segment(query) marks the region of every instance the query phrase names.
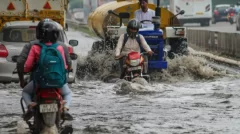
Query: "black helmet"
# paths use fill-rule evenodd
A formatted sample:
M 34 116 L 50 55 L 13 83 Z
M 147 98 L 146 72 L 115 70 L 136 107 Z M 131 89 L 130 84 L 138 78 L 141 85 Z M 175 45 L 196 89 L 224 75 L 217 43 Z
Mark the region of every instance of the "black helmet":
M 130 38 L 131 37 L 132 38 L 136 38 L 138 32 L 141 25 L 140 26 L 140 22 L 134 19 L 133 19 L 129 21 L 128 24 L 127 28 L 127 32 Z M 133 32 L 129 30 L 132 29 L 137 31 L 135 32 Z
M 59 36 L 59 33 L 60 29 L 58 27 L 56 22 L 50 19 L 45 19 L 41 21 L 40 21 L 37 26 L 36 29 L 36 38 L 44 42 L 51 42 L 55 43 L 57 40 Z

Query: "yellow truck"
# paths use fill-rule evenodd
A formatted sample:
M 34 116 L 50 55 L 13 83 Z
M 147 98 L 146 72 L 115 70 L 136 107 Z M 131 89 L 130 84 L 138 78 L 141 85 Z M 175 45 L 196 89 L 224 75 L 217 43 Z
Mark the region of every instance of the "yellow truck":
M 0 29 L 2 29 L 2 28 L 6 22 L 17 21 L 28 21 L 30 20 L 34 21 L 38 21 L 45 18 L 50 18 L 59 23 L 66 29 L 67 27 L 65 23 L 66 13 L 67 8 L 68 4 L 68 0 L 1 0 L 0 3 Z

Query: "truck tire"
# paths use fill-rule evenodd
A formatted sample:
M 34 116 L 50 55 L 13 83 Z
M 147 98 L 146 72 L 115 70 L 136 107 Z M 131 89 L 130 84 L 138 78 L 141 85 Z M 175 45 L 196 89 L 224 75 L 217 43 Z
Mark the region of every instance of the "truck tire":
M 91 50 L 93 52 L 101 52 L 103 48 L 103 42 L 101 41 L 97 41 L 93 43 Z
M 180 46 L 180 47 L 179 51 L 180 49 L 179 53 L 182 55 L 189 55 L 188 44 L 187 46 L 187 41 L 183 40 L 182 39 Z
M 168 56 L 170 59 L 176 58 L 174 57 L 177 55 L 181 56 L 184 55 L 189 55 L 189 52 L 187 42 L 186 40 L 182 38 L 183 39 L 178 39 L 173 42 L 173 44 L 171 44 L 171 48 L 173 48 L 169 51 Z

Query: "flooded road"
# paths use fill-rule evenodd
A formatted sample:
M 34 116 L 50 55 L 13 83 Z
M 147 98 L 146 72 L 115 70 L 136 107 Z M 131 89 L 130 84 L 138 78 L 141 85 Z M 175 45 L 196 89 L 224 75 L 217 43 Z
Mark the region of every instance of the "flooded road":
M 169 71 L 156 82 L 152 81 L 149 85 L 143 85 L 136 83 L 130 83 L 123 81 L 119 81 L 112 83 L 105 83 L 99 80 L 79 80 L 74 84 L 70 85 L 73 93 L 73 98 L 70 111 L 73 115 L 75 119 L 72 123 L 74 130 L 74 134 L 101 134 L 105 133 L 120 134 L 187 134 L 199 133 L 214 134 L 238 134 L 240 130 L 239 126 L 240 124 L 240 93 L 239 89 L 240 85 L 240 76 L 213 70 L 206 63 L 197 58 L 184 58 L 169 62 Z M 16 133 L 18 123 L 22 114 L 20 106 L 21 89 L 18 84 L 13 83 L 11 84 L 0 84 L 0 104 L 1 108 L 0 112 L 0 134 L 7 134 Z M 67 33 L 76 36 L 83 44 L 77 48 L 80 52 L 84 51 L 85 55 L 91 48 L 91 43 L 95 39 L 90 39 L 77 32 L 71 32 Z M 117 91 L 125 89 L 130 91 L 123 95 L 117 94 Z M 84 42 L 88 43 L 84 47 Z M 153 77 L 159 77 L 157 75 Z

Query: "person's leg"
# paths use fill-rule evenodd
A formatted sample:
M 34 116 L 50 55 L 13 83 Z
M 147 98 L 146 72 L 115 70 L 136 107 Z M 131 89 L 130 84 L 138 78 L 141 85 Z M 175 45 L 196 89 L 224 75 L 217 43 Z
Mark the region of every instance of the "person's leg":
M 27 106 L 29 106 L 32 102 L 32 96 L 31 96 L 33 93 L 34 88 L 33 81 L 30 82 L 23 88 L 22 95 L 24 101 Z
M 64 105 L 62 117 L 63 118 L 66 120 L 73 120 L 73 117 L 68 113 L 68 109 L 69 110 L 72 97 L 71 95 L 71 91 L 67 83 L 61 88 L 60 87 L 60 91 L 63 97 L 63 98 L 66 102 Z
M 61 88 L 60 89 L 61 93 L 63 97 L 63 98 L 66 102 L 64 105 L 64 107 L 69 109 L 72 97 L 71 95 L 71 91 L 67 83 Z
M 120 69 L 121 73 L 120 71 L 120 79 L 123 79 L 125 74 L 126 69 L 125 71 L 126 68 L 123 67 L 125 64 L 126 57 L 121 57 L 123 58 L 119 59 Z
M 23 117 L 25 121 L 26 119 L 26 121 L 32 118 L 33 116 L 33 110 L 32 108 L 37 105 L 36 104 L 35 102 L 32 102 L 32 97 L 34 90 L 34 85 L 32 80 L 31 82 L 30 82 L 23 88 L 22 95 L 24 101 L 27 106 L 28 109 L 24 116 Z

